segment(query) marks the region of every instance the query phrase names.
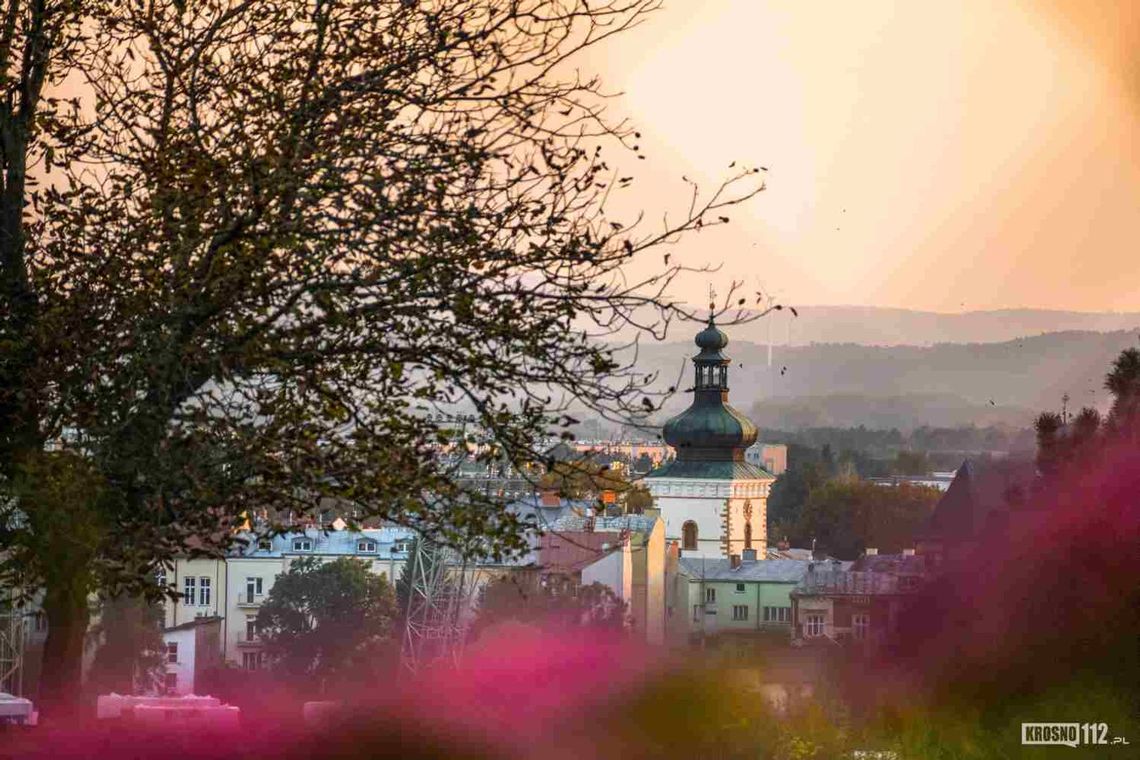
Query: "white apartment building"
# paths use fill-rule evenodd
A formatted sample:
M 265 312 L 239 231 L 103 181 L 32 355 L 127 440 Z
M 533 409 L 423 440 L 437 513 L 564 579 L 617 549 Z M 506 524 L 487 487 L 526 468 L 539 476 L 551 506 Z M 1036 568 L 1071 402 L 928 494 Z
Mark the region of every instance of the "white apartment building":
M 165 627 L 171 629 L 193 622 L 197 619 L 216 616 L 221 618 L 221 655 L 226 662 L 249 669 L 257 669 L 264 663 L 256 628 L 256 616 L 277 579 L 297 558 L 314 557 L 326 562 L 345 556 L 365 561 L 373 572 L 383 575 L 394 585 L 408 559 L 414 535 L 411 530 L 398 526 L 359 531 L 323 531 L 317 529 L 260 539 L 251 536 L 247 547 L 233 551 L 223 559 L 177 559 L 166 568 L 165 579 L 160 573 L 160 580 L 178 592 L 177 600 L 166 604 Z

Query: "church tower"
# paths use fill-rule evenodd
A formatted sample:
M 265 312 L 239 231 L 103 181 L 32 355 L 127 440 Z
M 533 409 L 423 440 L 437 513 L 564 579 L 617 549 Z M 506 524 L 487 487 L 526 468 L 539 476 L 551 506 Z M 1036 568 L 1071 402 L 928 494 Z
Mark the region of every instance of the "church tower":
M 745 461 L 744 452 L 757 438 L 757 428 L 741 413 L 728 404 L 728 358 L 722 352 L 729 340 L 710 317 L 707 327 L 695 336 L 699 352 L 693 359 L 695 374 L 692 406 L 666 423 L 663 429 L 664 438 L 677 454 L 672 462 L 647 474 L 645 482 L 665 523 L 666 539 L 680 542 L 682 556 L 720 558 L 739 556 L 747 549 L 755 550 L 758 559 L 766 558 L 766 502 L 774 477 L 762 468 Z

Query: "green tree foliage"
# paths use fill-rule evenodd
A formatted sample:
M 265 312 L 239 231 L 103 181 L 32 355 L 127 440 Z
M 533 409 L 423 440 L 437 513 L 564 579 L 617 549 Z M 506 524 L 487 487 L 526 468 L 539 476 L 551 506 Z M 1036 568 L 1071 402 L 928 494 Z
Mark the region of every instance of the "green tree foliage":
M 919 452 L 900 450 L 896 455 L 892 468 L 892 474 L 907 476 L 920 476 L 929 474 L 931 470 L 928 458 L 924 452 Z
M 620 472 L 608 466 L 598 464 L 587 455 L 572 460 L 552 462 L 540 479 L 538 485 L 541 490 L 551 490 L 566 498 L 596 501 L 599 507 L 630 513 L 642 513 L 646 507 L 652 507 L 652 497 L 644 486 L 629 480 Z M 606 504 L 601 500 L 606 492 L 612 492 L 614 499 L 613 504 Z
M 95 622 L 88 632 L 88 643 L 94 653 L 85 686 L 89 692 L 96 695 L 114 692 L 124 694 L 157 692 L 162 683 L 162 675 L 165 671 L 163 654 L 164 644 L 162 636 L 163 607 L 151 600 L 123 595 L 113 596 L 103 593 L 99 598 Z
M 549 577 L 541 581 L 534 577 L 509 575 L 490 582 L 482 591 L 479 609 L 472 631 L 474 638 L 493 625 L 511 621 L 559 630 L 582 627 L 617 632 L 625 627 L 627 606 L 608 586 L 598 583 L 583 586 L 555 577 Z
M 1135 444 L 1140 442 L 1140 350 L 1130 348 L 1122 352 L 1115 361 L 1105 380 L 1105 387 L 1112 393 L 1114 400 L 1107 422 L 1109 430 Z
M 294 562 L 286 573 L 279 576 L 258 613 L 256 624 L 267 654 L 277 672 L 294 679 L 307 678 L 314 684 L 332 685 L 364 682 L 386 671 L 393 665 L 398 654 L 398 640 L 392 627 L 397 616 L 394 593 L 386 578 L 370 573 L 365 563 L 347 557 L 323 564 L 314 558 L 303 558 Z
M 42 606 L 50 626 L 43 653 L 40 686 L 40 693 L 78 692 L 86 633 L 90 617 L 89 597 L 96 588 L 113 588 L 108 577 L 99 577 L 103 568 L 95 561 L 99 547 L 109 531 L 108 514 L 114 513 L 117 496 L 91 461 L 78 454 L 67 450 L 26 454 L 9 481 L 11 498 L 0 500 L 0 587 L 13 588 L 30 596 L 41 584 L 44 589 Z M 152 587 L 154 575 L 147 573 Z
M 642 158 L 637 132 L 605 117 L 601 82 L 573 75 L 572 56 L 637 24 L 658 0 L 458 0 L 442 3 L 371 0 L 122 3 L 106 0 L 11 0 L 0 35 L 0 325 L 0 478 L 34 480 L 43 469 L 36 460 L 49 443 L 80 451 L 111 498 L 74 507 L 99 514 L 100 532 L 64 565 L 50 531 L 28 526 L 7 534 L 0 580 L 48 586 L 50 628 L 43 703 L 70 700 L 86 625 L 85 598 L 95 578 L 110 589 L 152 594 L 151 568 L 178 553 L 218 555 L 246 512 L 272 507 L 271 515 L 303 514 L 327 496 L 370 515 L 413 525 L 436 540 L 495 555 L 523 548 L 519 521 L 491 497 L 464 494 L 434 454 L 447 437 L 430 410 L 464 404 L 494 444 L 489 455 L 534 462 L 536 440 L 570 422 L 561 412 L 571 401 L 609 419 L 641 418 L 657 405 L 643 373 L 603 340 L 619 329 L 656 329 L 691 312 L 668 295 L 670 282 L 691 268 L 674 256 L 643 279 L 622 277 L 629 262 L 655 256 L 681 234 L 728 222 L 725 211 L 763 189 L 760 170 L 736 168 L 726 184 L 659 229 L 612 216 L 605 201 L 634 182 L 624 164 Z M 51 485 L 22 485 L 17 518 L 45 508 L 33 496 Z M 66 79 L 73 97 L 45 96 Z M 51 178 L 30 184 L 29 166 Z
M 770 491 L 767 508 L 768 520 L 768 535 L 776 540 L 793 534 L 804 505 L 812 489 L 823 483 L 828 477 L 819 454 L 815 449 L 796 444 L 789 444 L 788 457 L 788 468 L 777 478 Z
M 897 429 L 878 429 L 863 427 L 812 427 L 795 430 L 765 429 L 766 441 L 794 444 L 815 448 L 827 445 L 838 451 L 854 451 L 874 460 L 893 460 L 899 451 L 923 452 L 931 459 L 942 451 L 960 463 L 963 453 L 978 453 L 992 451 L 1029 451 L 1032 447 L 1032 430 L 1000 425 L 984 426 L 966 425 L 957 427 L 939 427 L 923 426 L 904 432 Z
M 645 486 L 634 484 L 624 495 L 624 507 L 627 513 L 636 514 L 643 514 L 646 509 L 653 507 L 653 500 L 651 495 Z
M 881 486 L 856 478 L 835 478 L 811 490 L 794 530 L 795 542 L 809 545 L 814 538 L 818 548 L 825 550 L 839 559 L 854 560 L 869 546 L 885 553 L 895 553 L 914 546 L 914 534 L 930 515 L 941 495 L 937 489 L 905 483 L 895 486 Z
M 1043 412 L 1036 419 L 1037 454 L 1036 459 L 1039 472 L 1054 486 L 1066 478 L 1070 483 L 1097 458 L 1105 445 L 1110 443 L 1134 446 L 1140 443 L 1140 350 L 1130 348 L 1123 351 L 1114 361 L 1105 379 L 1105 387 L 1113 395 L 1113 402 L 1108 415 L 1104 420 L 1096 409 L 1087 407 L 1080 410 L 1070 421 L 1055 412 Z

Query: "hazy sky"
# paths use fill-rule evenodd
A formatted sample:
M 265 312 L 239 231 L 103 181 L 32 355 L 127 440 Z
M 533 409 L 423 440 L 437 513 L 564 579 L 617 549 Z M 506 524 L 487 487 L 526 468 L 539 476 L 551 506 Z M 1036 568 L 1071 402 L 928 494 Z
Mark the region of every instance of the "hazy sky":
M 681 174 L 712 183 L 736 159 L 769 167 L 768 189 L 726 228 L 694 237 L 679 252 L 688 263 L 724 262 L 725 275 L 687 280 L 680 294 L 701 302 L 711 279 L 722 285 L 730 274 L 779 292 L 792 303 L 881 305 L 947 311 L 1015 307 L 1091 310 L 1140 310 L 1140 2 L 1136 0 L 828 0 L 666 0 L 666 7 L 638 29 L 592 54 L 587 66 L 601 71 L 611 89 L 625 92 L 615 107 L 639 126 L 650 160 L 638 163 L 638 202 L 656 212 L 685 198 Z

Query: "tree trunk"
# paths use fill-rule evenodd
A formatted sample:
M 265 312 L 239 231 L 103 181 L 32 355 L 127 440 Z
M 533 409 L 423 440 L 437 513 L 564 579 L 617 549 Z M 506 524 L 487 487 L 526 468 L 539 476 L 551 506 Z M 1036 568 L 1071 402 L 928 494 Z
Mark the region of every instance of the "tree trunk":
M 80 717 L 83 657 L 85 639 L 90 617 L 86 589 L 82 583 L 62 582 L 55 586 L 49 583 L 43 604 L 48 623 L 48 633 L 44 648 L 38 706 L 45 718 L 52 722 L 61 722 Z

